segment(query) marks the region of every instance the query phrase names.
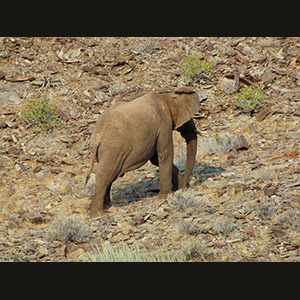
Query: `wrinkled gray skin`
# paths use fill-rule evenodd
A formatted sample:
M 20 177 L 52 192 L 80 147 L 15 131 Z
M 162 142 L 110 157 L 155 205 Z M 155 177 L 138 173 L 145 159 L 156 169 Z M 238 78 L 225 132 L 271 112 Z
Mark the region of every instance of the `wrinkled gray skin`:
M 159 198 L 164 199 L 171 190 L 171 181 L 175 190 L 186 187 L 194 165 L 197 147 L 197 130 L 191 117 L 198 111 L 199 101 L 197 93 L 188 88 L 179 88 L 173 93 L 165 93 L 161 94 L 154 92 L 147 93 L 129 102 L 119 102 L 104 112 L 98 119 L 90 137 L 91 161 L 91 167 L 87 177 L 87 182 L 96 159 L 98 163 L 96 171 L 96 185 L 90 208 L 90 217 L 94 218 L 103 214 L 105 209 L 111 205 L 110 196 L 111 184 L 119 177 L 142 166 L 149 160 L 155 165 L 159 167 Z M 184 177 L 173 163 L 173 146 L 172 133 L 174 129 L 180 132 L 187 144 L 187 157 Z

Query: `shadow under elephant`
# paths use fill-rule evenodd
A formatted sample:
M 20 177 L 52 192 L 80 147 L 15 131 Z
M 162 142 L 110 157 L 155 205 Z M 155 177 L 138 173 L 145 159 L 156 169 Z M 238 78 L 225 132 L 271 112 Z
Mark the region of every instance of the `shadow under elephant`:
M 147 180 L 142 180 L 120 188 L 115 188 L 115 191 L 112 192 L 112 204 L 115 206 L 123 206 L 133 202 L 138 202 L 146 198 L 156 196 L 159 192 L 158 178 L 159 174 L 158 170 L 157 170 L 155 178 Z M 194 179 L 192 185 L 191 183 L 190 188 L 193 188 L 201 184 L 211 177 L 222 174 L 225 170 L 223 167 L 217 166 L 206 165 L 199 168 L 194 168 L 193 172 L 191 177 Z

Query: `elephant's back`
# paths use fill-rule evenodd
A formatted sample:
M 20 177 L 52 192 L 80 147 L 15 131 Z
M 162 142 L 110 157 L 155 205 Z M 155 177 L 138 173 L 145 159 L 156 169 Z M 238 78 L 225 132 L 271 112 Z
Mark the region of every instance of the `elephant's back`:
M 99 137 L 102 142 L 113 144 L 114 142 L 122 144 L 133 144 L 137 145 L 143 140 L 152 145 L 157 138 L 160 124 L 160 119 L 155 102 L 145 95 L 144 96 L 137 98 L 130 102 L 119 102 L 110 108 L 101 115 L 96 125 Z
M 160 119 L 159 108 L 156 102 L 152 99 L 151 95 L 147 94 L 128 102 L 120 102 L 111 107 L 107 112 L 109 112 L 106 117 L 107 121 L 113 124 L 113 126 L 121 129 L 126 128 L 134 128 L 140 131 L 155 125 L 156 124 L 159 123 Z

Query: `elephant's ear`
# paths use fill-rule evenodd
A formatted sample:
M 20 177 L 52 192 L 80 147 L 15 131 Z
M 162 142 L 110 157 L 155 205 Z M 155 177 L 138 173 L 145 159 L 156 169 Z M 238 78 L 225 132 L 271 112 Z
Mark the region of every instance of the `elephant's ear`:
M 172 100 L 169 104 L 172 115 L 173 121 L 175 125 L 175 129 L 177 129 L 190 120 L 194 115 L 194 114 L 198 112 L 199 106 L 199 98 L 196 92 L 191 89 L 184 87 L 182 87 L 175 90 L 175 92 L 171 94 Z

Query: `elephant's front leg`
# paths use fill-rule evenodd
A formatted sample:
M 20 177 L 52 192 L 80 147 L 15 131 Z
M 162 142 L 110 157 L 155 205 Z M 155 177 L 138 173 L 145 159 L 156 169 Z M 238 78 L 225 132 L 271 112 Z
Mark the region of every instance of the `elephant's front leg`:
M 166 195 L 171 192 L 171 185 L 173 165 L 173 144 L 171 131 L 169 135 L 170 136 L 165 136 L 165 138 L 159 138 L 157 144 L 157 149 L 159 169 L 159 175 L 160 177 L 159 182 L 159 186 L 160 190 L 159 195 L 158 195 L 160 199 L 164 199 L 168 196 Z
M 176 191 L 182 188 L 183 184 L 183 177 L 179 169 L 173 164 L 172 171 L 172 179 L 173 191 Z
M 183 182 L 183 177 L 181 173 L 177 167 L 173 164 L 172 167 L 172 183 L 173 187 L 172 190 L 175 191 L 182 188 Z M 157 151 L 150 160 L 150 162 L 156 166 L 159 166 L 158 162 L 158 158 Z

